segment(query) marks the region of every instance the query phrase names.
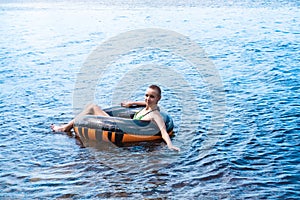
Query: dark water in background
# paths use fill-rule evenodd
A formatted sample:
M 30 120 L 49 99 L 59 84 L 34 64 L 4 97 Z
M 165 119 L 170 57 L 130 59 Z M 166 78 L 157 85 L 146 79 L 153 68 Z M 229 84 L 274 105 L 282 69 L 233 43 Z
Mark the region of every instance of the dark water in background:
M 137 2 L 130 4 L 118 2 L 113 5 L 108 3 L 57 3 L 53 4 L 41 3 L 1 3 L 0 16 L 1 49 L 0 82 L 0 122 L 1 126 L 0 163 L 0 199 L 64 198 L 77 199 L 107 198 L 170 199 L 297 199 L 300 195 L 300 186 L 299 89 L 300 12 L 298 1 L 234 1 L 227 3 L 216 1 L 206 1 L 202 3 L 153 3 L 148 2 L 142 5 Z M 49 129 L 49 124 L 65 122 L 73 118 L 72 104 L 73 90 L 77 75 L 83 63 L 90 53 L 102 42 L 124 31 L 154 27 L 172 30 L 188 36 L 202 47 L 214 63 L 222 78 L 226 95 L 226 113 L 224 127 L 221 133 L 214 135 L 208 134 L 210 105 L 201 85 L 201 78 L 187 73 L 186 78 L 192 80 L 191 87 L 196 88 L 195 93 L 201 115 L 182 122 L 180 116 L 181 109 L 177 109 L 176 104 L 181 105 L 166 94 L 162 104 L 173 117 L 177 127 L 173 142 L 183 150 L 179 153 L 170 152 L 163 143 L 148 143 L 126 148 L 107 147 L 101 150 L 93 148 L 82 148 L 74 136 L 63 134 L 52 134 Z M 97 90 L 97 103 L 105 107 L 110 105 L 114 79 L 108 77 L 107 84 Z M 125 59 L 115 63 L 120 69 L 131 62 Z M 156 54 L 147 52 L 138 62 L 143 62 Z M 180 68 L 184 63 L 178 59 L 176 64 Z

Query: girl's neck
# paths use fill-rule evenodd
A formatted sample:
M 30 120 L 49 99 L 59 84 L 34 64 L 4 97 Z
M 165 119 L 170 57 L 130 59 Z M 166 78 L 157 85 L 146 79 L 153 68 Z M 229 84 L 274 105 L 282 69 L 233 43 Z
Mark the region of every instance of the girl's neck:
M 145 109 L 148 110 L 154 110 L 158 108 L 159 107 L 155 104 L 156 105 L 150 105 L 152 106 L 147 105 Z

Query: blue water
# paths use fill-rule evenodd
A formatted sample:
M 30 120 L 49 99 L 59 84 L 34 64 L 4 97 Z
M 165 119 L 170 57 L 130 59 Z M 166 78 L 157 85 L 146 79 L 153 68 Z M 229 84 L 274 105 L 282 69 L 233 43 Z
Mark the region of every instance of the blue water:
M 1 48 L 0 53 L 0 122 L 1 126 L 0 163 L 0 199 L 54 199 L 58 198 L 83 199 L 234 199 L 298 199 L 300 195 L 300 159 L 299 112 L 300 14 L 298 1 L 237 1 L 225 2 L 220 1 L 182 2 L 169 1 L 141 3 L 137 1 L 92 2 L 20 3 L 1 2 L 0 17 Z M 174 67 L 188 83 L 193 95 L 189 96 L 171 93 L 173 89 L 186 90 L 180 83 L 174 88 L 164 88 L 164 94 L 161 104 L 172 116 L 176 125 L 173 143 L 181 148 L 181 153 L 169 151 L 164 143 L 143 143 L 129 147 L 119 148 L 108 146 L 104 148 L 83 147 L 73 134 L 52 133 L 49 128 L 50 123 L 65 123 L 74 117 L 73 106 L 73 96 L 77 75 L 91 53 L 104 42 L 124 32 L 144 28 L 157 28 L 176 32 L 188 37 L 203 49 L 217 70 L 223 87 L 225 111 L 221 129 L 211 129 L 212 100 L 202 76 L 189 70 L 191 66 L 183 58 L 155 50 L 140 52 L 130 52 L 114 62 L 106 73 L 106 79 L 99 83 L 95 93 L 95 101 L 104 108 L 110 106 L 118 80 L 114 75 L 136 65 L 149 64 L 154 60 L 162 65 Z M 182 119 L 184 109 L 193 109 L 196 104 L 196 114 Z M 144 86 L 131 93 L 132 98 L 138 99 L 144 90 Z M 188 102 L 184 108 L 180 105 L 182 101 Z

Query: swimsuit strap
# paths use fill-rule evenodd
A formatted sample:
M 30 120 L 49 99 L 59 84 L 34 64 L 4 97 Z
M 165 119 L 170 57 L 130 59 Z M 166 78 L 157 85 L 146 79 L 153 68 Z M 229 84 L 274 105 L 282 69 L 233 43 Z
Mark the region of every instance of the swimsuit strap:
M 144 109 L 142 109 L 136 113 L 135 114 L 133 119 L 141 120 L 141 119 L 150 113 L 154 111 L 159 110 L 158 108 L 155 109 L 150 111 L 146 113 L 145 114 L 138 117 L 137 118 L 137 114 L 143 110 Z

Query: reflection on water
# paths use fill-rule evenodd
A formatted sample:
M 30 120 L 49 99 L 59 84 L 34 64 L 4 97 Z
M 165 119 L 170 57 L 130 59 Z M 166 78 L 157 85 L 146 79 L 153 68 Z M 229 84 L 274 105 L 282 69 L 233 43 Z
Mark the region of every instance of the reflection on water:
M 137 2 L 130 7 L 120 6 L 120 2 L 113 5 L 92 3 L 21 4 L 1 4 L 1 46 L 0 83 L 1 87 L 0 100 L 1 147 L 0 156 L 0 199 L 66 198 L 75 199 L 109 198 L 192 199 L 299 199 L 299 114 L 299 43 L 299 12 L 296 1 L 276 1 L 272 3 L 265 1 L 249 1 L 246 6 L 239 1 L 231 1 L 232 7 L 226 7 L 228 3 L 213 3 L 206 1 L 201 4 L 192 2 L 187 6 L 168 7 L 168 0 L 165 7 L 150 3 L 142 6 Z M 173 30 L 190 37 L 204 49 L 218 70 L 224 84 L 226 99 L 226 114 L 222 133 L 216 132 L 218 125 L 212 126 L 212 108 L 211 97 L 202 77 L 194 74 L 189 63 L 178 55 L 167 56 L 168 52 L 152 50 L 145 52 L 131 52 L 111 64 L 110 70 L 121 71 L 135 65 L 148 64 L 152 62 L 169 67 L 182 75 L 188 82 L 194 97 L 181 96 L 170 88 L 165 88 L 161 107 L 171 115 L 175 123 L 175 136 L 172 141 L 183 150 L 179 153 L 170 151 L 163 142 L 143 143 L 117 148 L 111 144 L 95 147 L 84 148 L 72 133 L 68 134 L 51 133 L 49 127 L 51 123 L 60 123 L 69 121 L 73 117 L 72 102 L 74 83 L 81 66 L 90 53 L 102 42 L 122 32 L 145 27 L 157 27 Z M 119 80 L 112 75 L 99 82 L 99 86 L 96 90 L 97 103 L 105 107 L 111 106 L 111 95 Z M 199 113 L 182 120 L 181 115 L 183 109 L 192 109 L 187 105 L 182 109 L 180 98 L 196 101 L 199 109 L 190 113 Z M 145 87 L 141 85 L 138 91 L 132 91 L 131 97 L 137 101 L 143 94 Z M 214 115 L 218 120 L 217 108 Z

